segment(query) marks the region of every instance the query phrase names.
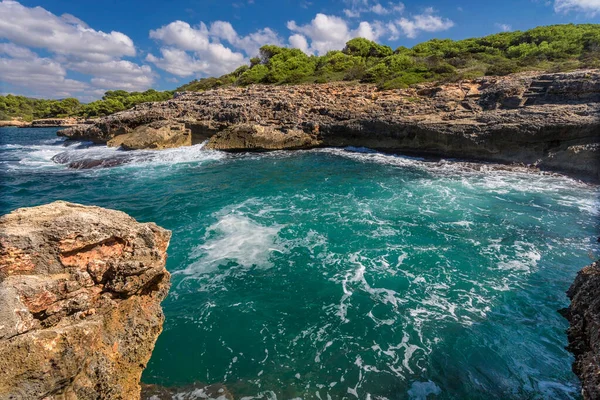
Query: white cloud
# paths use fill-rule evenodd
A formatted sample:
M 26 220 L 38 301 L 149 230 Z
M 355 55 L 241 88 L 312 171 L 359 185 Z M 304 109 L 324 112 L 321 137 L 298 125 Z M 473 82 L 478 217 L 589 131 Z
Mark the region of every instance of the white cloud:
M 151 30 L 149 36 L 154 39 L 158 40 L 167 45 L 173 46 L 183 50 L 196 51 L 201 51 L 206 50 L 209 44 L 208 30 L 205 24 L 201 23 L 197 28 L 193 28 L 187 23 L 183 21 L 175 21 L 156 30 Z
M 600 12 L 600 0 L 555 0 L 554 5 L 555 12 L 566 13 L 573 11 L 576 12 L 582 12 L 587 14 L 593 16 Z
M 157 40 L 164 45 L 160 50 L 162 58 L 149 53 L 145 60 L 153 63 L 158 67 L 177 76 L 206 75 L 220 75 L 231 71 L 247 61 L 247 57 L 257 55 L 260 47 L 266 44 L 272 44 L 281 45 L 281 41 L 277 33 L 269 28 L 261 29 L 246 36 L 240 36 L 229 22 L 223 21 L 215 21 L 210 25 L 210 29 L 203 23 L 194 28 L 184 21 L 175 21 L 158 29 L 150 31 L 150 37 Z M 232 47 L 225 46 L 221 41 L 228 42 Z
M 393 13 L 402 13 L 405 8 L 404 4 L 400 2 L 389 2 L 385 5 L 384 5 L 377 1 L 365 0 L 349 0 L 345 2 L 351 6 L 343 10 L 344 14 L 349 18 L 357 18 L 366 13 L 373 13 L 379 15 L 385 15 Z
M 102 89 L 146 90 L 153 85 L 155 76 L 150 67 L 120 59 L 125 56 L 136 56 L 136 50 L 132 40 L 121 32 L 106 33 L 92 29 L 84 22 L 75 16 L 68 14 L 57 16 L 40 7 L 26 7 L 15 1 L 5 0 L 0 2 L 0 38 L 11 42 L 0 43 L 0 53 L 6 56 L 1 59 L 0 81 L 24 88 L 35 95 L 57 98 L 71 96 L 87 98 L 91 95 L 99 97 Z M 67 78 L 69 71 L 75 71 L 89 76 L 89 83 Z M 33 49 L 42 49 L 52 55 L 48 57 L 41 57 Z
M 210 47 L 207 51 L 194 54 L 202 54 L 202 59 L 185 51 L 177 48 L 164 47 L 160 49 L 162 57 L 157 57 L 151 54 L 146 57 L 147 61 L 154 63 L 157 67 L 180 77 L 184 77 L 201 74 L 206 75 L 221 75 L 235 69 L 246 61 L 244 57 L 241 53 L 235 53 L 221 45 L 218 45 Z
M 239 36 L 238 34 L 230 23 L 225 21 L 214 21 L 210 27 L 210 33 L 213 38 L 226 40 L 233 46 L 244 51 L 248 57 L 256 56 L 263 45 L 270 44 L 282 46 L 281 40 L 276 32 L 267 27 L 259 30 L 246 36 Z
M 0 43 L 0 54 L 5 54 L 12 58 L 25 59 L 32 59 L 38 56 L 33 52 L 27 48 L 20 46 L 18 46 L 12 43 Z
M 414 16 L 410 18 L 402 18 L 395 22 L 402 31 L 408 38 L 416 38 L 420 32 L 437 32 L 446 30 L 451 28 L 454 26 L 454 22 L 449 19 L 434 15 L 434 10 L 430 8 L 425 10 L 425 13 Z
M 129 61 L 123 60 L 114 60 L 97 64 L 87 61 L 67 64 L 68 69 L 94 76 L 91 80 L 92 86 L 108 90 L 116 90 L 118 89 L 130 91 L 140 91 L 150 88 L 154 82 L 155 75 L 149 66 L 145 65 L 141 66 Z
M 291 36 L 290 35 L 289 42 L 291 47 L 299 49 L 308 54 L 310 52 L 309 47 L 308 41 L 307 41 L 306 37 L 301 34 L 295 34 Z
M 0 3 L 0 38 L 4 38 L 16 44 L 33 48 L 43 48 L 53 53 L 72 56 L 82 59 L 100 61 L 106 61 L 112 58 L 126 56 L 135 56 L 136 52 L 133 42 L 128 36 L 120 32 L 105 33 L 90 28 L 80 20 L 68 14 L 61 17 L 55 15 L 40 7 L 28 8 L 15 1 L 5 0 Z
M 499 23 L 496 23 L 495 25 L 496 27 L 504 32 L 508 32 L 512 30 L 512 29 L 511 25 Z
M 302 36 L 306 40 L 310 39 L 310 46 L 304 50 L 309 54 L 317 53 L 321 55 L 331 50 L 340 50 L 344 48 L 346 42 L 351 39 L 357 37 L 363 37 L 370 40 L 377 40 L 383 32 L 383 25 L 377 22 L 371 23 L 364 21 L 360 23 L 357 29 L 351 30 L 345 20 L 339 17 L 318 13 L 310 23 L 303 25 L 297 25 L 295 21 L 289 21 L 287 24 L 288 29 L 298 34 L 289 38 L 294 40 L 296 44 L 289 43 L 296 47 L 303 44 L 298 36 Z
M 0 80 L 11 85 L 17 86 L 28 89 L 32 93 L 39 96 L 56 98 L 69 97 L 76 93 L 80 93 L 87 89 L 88 85 L 83 82 L 66 78 L 66 70 L 58 63 L 50 59 L 37 57 L 33 52 L 30 57 L 10 58 L 4 58 L 0 57 Z

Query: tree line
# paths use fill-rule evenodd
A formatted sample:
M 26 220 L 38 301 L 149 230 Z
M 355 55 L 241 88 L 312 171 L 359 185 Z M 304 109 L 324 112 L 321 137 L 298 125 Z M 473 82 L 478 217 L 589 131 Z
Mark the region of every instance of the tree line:
M 180 87 L 176 91 L 201 91 L 229 85 L 319 83 L 338 81 L 356 81 L 377 84 L 380 89 L 402 88 L 426 81 L 456 81 L 490 75 L 506 75 L 517 72 L 536 70 L 552 72 L 570 71 L 579 68 L 600 68 L 600 24 L 568 24 L 538 27 L 527 31 L 504 32 L 483 37 L 463 40 L 435 39 L 421 43 L 411 48 L 401 47 L 395 49 L 361 38 L 351 39 L 342 50 L 329 52 L 321 56 L 310 56 L 300 50 L 268 45 L 261 48 L 258 57 L 252 58 L 249 65 L 243 65 L 231 73 L 218 77 L 205 78 L 193 81 Z
M 38 99 L 12 95 L 0 96 L 0 120 L 9 120 L 15 118 L 30 121 L 35 119 L 52 118 L 79 117 L 90 118 L 103 116 L 128 109 L 143 102 L 162 101 L 170 99 L 173 95 L 173 91 L 165 91 L 161 92 L 152 89 L 142 92 L 127 92 L 123 90 L 107 91 L 102 99 L 90 103 L 84 104 L 75 98 L 69 98 L 57 100 Z

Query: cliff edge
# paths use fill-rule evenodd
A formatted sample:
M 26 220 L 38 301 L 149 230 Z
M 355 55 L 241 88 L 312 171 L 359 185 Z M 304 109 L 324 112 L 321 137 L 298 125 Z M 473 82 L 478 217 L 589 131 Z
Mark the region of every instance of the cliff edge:
M 566 310 L 565 315 L 571 324 L 568 332 L 569 344 L 568 348 L 575 356 L 575 361 L 573 365 L 573 371 L 581 378 L 583 398 L 587 400 L 600 399 L 600 262 L 595 262 L 580 271 L 567 293 L 571 301 L 570 307 Z
M 206 148 L 235 151 L 258 151 L 322 147 L 365 147 L 388 152 L 510 163 L 520 163 L 600 180 L 600 70 L 582 70 L 570 73 L 527 73 L 442 84 L 428 83 L 405 89 L 379 90 L 375 85 L 351 83 L 310 84 L 290 86 L 269 86 L 229 87 L 206 91 L 177 93 L 171 101 L 139 104 L 132 109 L 98 119 L 94 124 L 71 127 L 58 133 L 66 138 L 119 145 L 119 136 L 127 135 L 128 148 L 144 148 L 145 143 L 152 143 L 153 148 L 172 147 L 170 143 L 194 144 L 209 140 Z M 178 131 L 182 135 L 189 129 L 192 141 L 174 139 L 177 133 L 169 132 L 169 143 L 161 144 L 162 138 L 156 130 L 153 138 L 148 138 L 149 131 L 136 129 L 159 121 L 184 124 L 185 128 Z
M 140 396 L 139 380 L 161 330 L 164 318 L 160 304 L 168 292 L 170 276 L 165 267 L 166 253 L 171 233 L 151 223 L 139 223 L 122 212 L 58 201 L 44 206 L 19 209 L 0 218 L 0 399 L 134 399 Z

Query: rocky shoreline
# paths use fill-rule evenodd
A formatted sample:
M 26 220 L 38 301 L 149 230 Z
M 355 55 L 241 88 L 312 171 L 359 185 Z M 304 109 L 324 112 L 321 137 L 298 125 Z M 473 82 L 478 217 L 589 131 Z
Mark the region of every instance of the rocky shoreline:
M 571 301 L 570 307 L 562 312 L 571 324 L 568 332 L 569 344 L 568 349 L 576 356 L 573 365 L 573 371 L 579 376 L 582 383 L 582 396 L 586 400 L 600 399 L 600 264 L 600 260 L 581 270 L 567 293 Z
M 88 123 L 88 121 L 74 118 L 51 118 L 47 119 L 40 119 L 29 122 L 17 119 L 7 120 L 0 120 L 0 127 L 9 127 L 32 128 L 59 127 L 68 127 L 75 126 L 83 124 Z
M 0 399 L 140 399 L 140 376 L 151 355 L 156 340 L 162 329 L 164 318 L 160 304 L 168 292 L 170 276 L 165 267 L 167 249 L 171 233 L 151 223 L 141 224 L 122 212 L 58 201 L 44 206 L 19 209 L 0 218 Z
M 315 84 L 291 86 L 258 86 L 221 88 L 200 93 L 192 92 L 179 93 L 170 101 L 140 104 L 132 109 L 101 118 L 88 125 L 79 125 L 60 131 L 59 135 L 78 140 L 89 140 L 114 146 L 123 145 L 121 137 L 126 136 L 127 149 L 163 148 L 194 144 L 208 140 L 207 148 L 229 151 L 266 151 L 280 149 L 303 149 L 319 147 L 365 147 L 387 152 L 531 165 L 544 170 L 560 172 L 600 182 L 600 70 L 587 70 L 570 73 L 538 74 L 529 73 L 444 84 L 423 84 L 413 88 L 381 91 L 373 85 L 349 83 Z

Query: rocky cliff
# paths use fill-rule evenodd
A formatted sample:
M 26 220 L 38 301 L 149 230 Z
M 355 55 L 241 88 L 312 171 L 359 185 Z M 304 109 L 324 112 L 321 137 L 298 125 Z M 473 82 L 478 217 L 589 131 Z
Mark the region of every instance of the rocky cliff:
M 580 377 L 582 384 L 582 393 L 585 400 L 600 399 L 600 262 L 596 262 L 581 270 L 567 293 L 571 301 L 570 307 L 566 310 L 565 315 L 570 322 L 570 328 L 568 329 L 569 349 L 575 356 L 575 361 L 573 365 L 573 371 Z
M 192 132 L 192 143 L 198 143 L 215 136 L 211 141 L 211 148 L 239 150 L 240 143 L 250 143 L 248 149 L 263 150 L 286 148 L 286 143 L 292 143 L 292 148 L 298 148 L 298 140 L 283 140 L 280 134 L 305 132 L 303 148 L 322 146 L 363 146 L 384 151 L 513 163 L 533 164 L 542 168 L 583 175 L 600 180 L 600 70 L 591 70 L 568 73 L 546 74 L 524 74 L 437 85 L 432 83 L 407 89 L 379 91 L 374 85 L 345 83 L 315 85 L 230 87 L 198 93 L 188 92 L 177 94 L 172 100 L 138 105 L 132 109 L 99 119 L 95 124 L 77 126 L 63 130 L 58 134 L 71 138 L 105 143 L 120 135 L 131 133 L 136 127 L 162 120 L 183 123 Z M 266 127 L 278 145 L 256 146 L 258 140 L 241 138 L 239 129 L 234 136 L 227 129 L 238 125 Z M 247 138 L 258 132 L 260 128 L 244 128 Z
M 164 317 L 160 305 L 169 288 L 169 274 L 164 267 L 171 233 L 151 223 L 142 224 L 121 212 L 63 202 L 57 202 L 43 206 L 20 209 L 0 218 L 0 399 L 139 399 L 141 373 L 149 359 L 156 340 L 161 331 Z

